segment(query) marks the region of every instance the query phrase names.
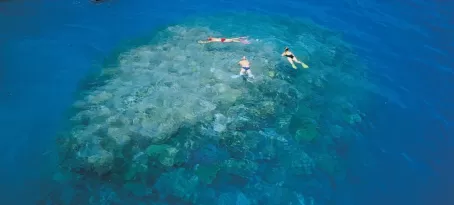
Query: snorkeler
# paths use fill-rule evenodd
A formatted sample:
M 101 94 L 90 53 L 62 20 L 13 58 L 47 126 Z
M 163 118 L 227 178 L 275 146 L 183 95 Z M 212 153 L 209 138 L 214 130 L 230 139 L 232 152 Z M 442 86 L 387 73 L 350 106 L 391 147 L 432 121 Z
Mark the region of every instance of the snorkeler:
M 241 66 L 240 74 L 238 75 L 234 75 L 230 77 L 233 78 L 237 78 L 241 76 L 243 76 L 243 80 L 247 78 L 244 78 L 244 75 L 247 74 L 247 77 L 251 78 L 255 78 L 254 77 L 250 69 L 250 63 L 246 58 L 244 55 L 241 60 L 237 63 Z
M 199 40 L 198 43 L 203 44 L 216 42 L 227 43 L 233 43 L 231 42 L 238 43 L 248 44 L 250 43 L 247 39 L 247 37 L 243 37 L 229 38 L 220 38 L 210 37 L 206 39 L 208 40 Z
M 248 77 L 253 78 L 254 78 L 254 77 L 250 69 L 250 63 L 246 58 L 244 55 L 241 60 L 237 63 L 241 66 L 240 75 L 241 76 L 242 76 L 246 74 L 247 74 Z
M 287 58 L 288 60 L 294 69 L 298 69 L 297 68 L 294 63 L 294 62 L 299 63 L 301 64 L 303 68 L 309 68 L 309 66 L 302 62 L 300 62 L 292 52 L 290 52 L 288 47 L 287 46 L 282 54 L 282 56 L 288 57 Z

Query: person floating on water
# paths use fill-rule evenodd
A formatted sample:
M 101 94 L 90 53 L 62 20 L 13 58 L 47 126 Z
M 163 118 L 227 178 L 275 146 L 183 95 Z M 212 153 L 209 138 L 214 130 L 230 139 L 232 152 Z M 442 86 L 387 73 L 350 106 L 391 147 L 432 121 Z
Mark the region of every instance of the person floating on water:
M 230 77 L 235 78 L 239 78 L 237 77 L 243 76 L 243 79 L 247 80 L 246 79 L 245 77 L 244 79 L 244 75 L 247 74 L 247 77 L 251 78 L 255 78 L 254 77 L 250 69 L 250 63 L 244 55 L 241 60 L 237 63 L 241 66 L 240 74 L 238 75 L 234 75 Z
M 241 66 L 240 75 L 240 76 L 244 76 L 246 73 L 248 77 L 253 78 L 254 78 L 254 77 L 250 69 L 250 63 L 246 58 L 244 55 L 241 60 L 237 63 Z
M 288 60 L 294 69 L 298 69 L 297 68 L 294 63 L 294 62 L 299 63 L 301 64 L 303 68 L 309 68 L 309 66 L 302 62 L 300 62 L 292 52 L 290 52 L 288 47 L 287 46 L 282 54 L 282 56 L 288 57 L 287 58 Z
M 233 43 L 231 42 L 238 43 L 248 44 L 250 43 L 247 39 L 247 37 L 243 37 L 229 38 L 222 38 L 208 37 L 207 40 L 199 40 L 198 43 L 203 44 L 216 42 L 227 43 Z

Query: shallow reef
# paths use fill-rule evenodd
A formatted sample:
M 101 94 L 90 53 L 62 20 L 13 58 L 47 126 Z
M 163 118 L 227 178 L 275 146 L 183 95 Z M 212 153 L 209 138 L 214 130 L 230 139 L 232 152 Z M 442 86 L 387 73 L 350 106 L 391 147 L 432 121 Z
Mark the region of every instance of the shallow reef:
M 215 204 L 306 204 L 333 204 L 338 185 L 344 183 L 348 170 L 347 165 L 354 160 L 347 155 L 349 145 L 360 134 L 355 128 L 366 114 L 359 108 L 368 103 L 363 87 L 368 84 L 365 74 L 367 70 L 340 34 L 307 21 L 250 14 L 230 14 L 205 17 L 196 17 L 160 30 L 149 37 L 143 38 L 113 54 L 99 75 L 85 82 L 79 98 L 72 108 L 68 127 L 58 138 L 60 164 L 54 178 L 55 187 L 44 194 L 42 201 L 51 204 Z M 249 45 L 230 43 L 197 44 L 197 41 L 212 36 L 246 36 L 253 42 Z M 245 55 L 250 61 L 255 78 L 251 81 L 230 77 L 239 73 L 238 61 Z M 284 46 L 289 46 L 299 59 L 309 65 L 309 69 L 293 69 L 281 55 Z

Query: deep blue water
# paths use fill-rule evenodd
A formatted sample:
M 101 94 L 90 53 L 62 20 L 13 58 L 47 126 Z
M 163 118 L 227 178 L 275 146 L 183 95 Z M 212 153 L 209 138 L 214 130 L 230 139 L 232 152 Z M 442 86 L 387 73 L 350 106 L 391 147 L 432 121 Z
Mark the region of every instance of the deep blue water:
M 264 14 L 282 14 L 297 18 L 309 18 L 328 28 L 342 31 L 346 40 L 351 43 L 370 69 L 370 79 L 380 87 L 370 106 L 375 111 L 368 114 L 367 120 L 373 124 L 374 129 L 364 130 L 365 140 L 357 143 L 377 160 L 369 166 L 360 166 L 351 172 L 358 180 L 353 182 L 353 204 L 453 204 L 454 176 L 454 125 L 454 61 L 451 57 L 454 53 L 454 3 L 447 1 L 375 1 L 371 0 L 327 1 L 298 1 L 294 0 L 274 1 L 180 1 L 127 1 L 111 0 L 98 5 L 86 1 L 0 1 L 0 118 L 2 142 L 0 146 L 1 179 L 0 200 L 6 204 L 31 204 L 21 199 L 39 189 L 42 175 L 52 163 L 52 151 L 55 144 L 54 136 L 62 124 L 65 111 L 74 100 L 78 82 L 93 70 L 100 68 L 104 57 L 122 41 L 146 34 L 158 27 L 184 20 L 186 16 L 215 14 L 219 12 L 256 12 Z

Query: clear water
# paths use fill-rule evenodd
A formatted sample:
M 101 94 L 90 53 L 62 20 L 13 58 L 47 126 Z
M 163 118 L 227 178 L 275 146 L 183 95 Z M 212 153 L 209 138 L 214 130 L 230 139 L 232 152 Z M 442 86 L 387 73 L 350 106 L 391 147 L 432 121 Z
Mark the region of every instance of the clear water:
M 0 200 L 5 204 L 310 204 L 451 204 L 454 182 L 452 177 L 453 135 L 453 61 L 449 57 L 453 51 L 452 2 L 347 1 L 233 1 L 123 2 L 111 0 L 97 5 L 87 1 L 53 2 L 0 1 L 0 68 L 1 120 L 3 141 L 0 154 L 1 172 Z M 200 45 L 194 42 L 209 36 L 249 36 L 253 44 L 224 44 Z M 255 80 L 251 83 L 229 77 L 238 73 L 236 62 L 244 55 L 251 59 Z M 294 70 L 278 55 L 286 45 L 311 68 Z M 304 139 L 313 135 L 314 128 L 317 132 L 315 139 L 309 142 Z M 137 173 L 130 174 L 131 167 L 137 168 Z

